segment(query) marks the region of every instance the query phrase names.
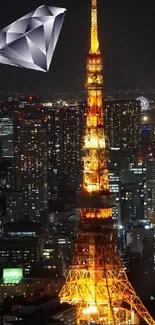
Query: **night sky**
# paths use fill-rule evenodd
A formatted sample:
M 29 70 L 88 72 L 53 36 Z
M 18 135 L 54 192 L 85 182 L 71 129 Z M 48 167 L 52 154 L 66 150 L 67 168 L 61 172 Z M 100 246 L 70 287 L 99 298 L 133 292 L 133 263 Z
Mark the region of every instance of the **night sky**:
M 104 69 L 105 91 L 115 91 L 119 89 L 138 88 L 155 88 L 155 7 L 154 0 L 98 0 L 99 16 L 99 27 L 100 47 L 104 57 Z M 63 92 L 78 91 L 84 89 L 86 56 L 89 48 L 90 10 L 90 0 L 55 0 L 44 2 L 40 0 L 0 0 L 0 28 L 4 27 L 15 20 L 35 9 L 40 5 L 45 4 L 65 7 L 67 12 L 51 65 L 49 73 L 40 72 L 2 65 L 0 65 L 0 89 L 11 91 L 37 91 L 51 89 L 49 90 Z

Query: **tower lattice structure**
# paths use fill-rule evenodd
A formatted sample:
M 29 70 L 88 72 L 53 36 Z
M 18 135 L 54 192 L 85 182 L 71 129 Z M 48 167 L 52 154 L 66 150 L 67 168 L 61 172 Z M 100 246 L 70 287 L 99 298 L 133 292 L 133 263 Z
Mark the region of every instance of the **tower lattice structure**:
M 77 203 L 80 210 L 80 218 L 73 261 L 64 285 L 59 295 L 62 303 L 66 302 L 77 305 L 77 320 L 78 324 L 88 324 L 93 323 L 110 325 L 113 324 L 135 324 L 138 320 L 137 314 L 149 325 L 155 324 L 155 322 L 137 295 L 129 281 L 122 265 L 121 260 L 117 251 L 117 245 L 115 237 L 115 232 L 112 223 L 112 204 L 113 198 L 109 191 L 107 163 L 107 154 L 104 130 L 103 107 L 103 100 L 102 96 L 103 90 L 102 63 L 102 59 L 99 47 L 97 21 L 97 0 L 92 0 L 91 15 L 91 47 L 87 59 L 87 80 L 86 85 L 88 93 L 87 101 L 86 124 L 83 149 L 84 153 L 83 162 L 83 178 L 82 191 L 77 197 Z

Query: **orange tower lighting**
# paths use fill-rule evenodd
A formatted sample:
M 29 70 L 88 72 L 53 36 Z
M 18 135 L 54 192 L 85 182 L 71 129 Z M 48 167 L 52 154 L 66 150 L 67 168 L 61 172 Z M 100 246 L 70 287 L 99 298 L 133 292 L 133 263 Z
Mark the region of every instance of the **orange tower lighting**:
M 87 78 L 86 87 L 88 92 L 87 101 L 86 124 L 83 149 L 84 153 L 83 162 L 83 179 L 82 190 L 77 197 L 77 204 L 80 211 L 80 219 L 72 265 L 70 269 L 64 285 L 59 295 L 62 303 L 66 302 L 77 305 L 77 321 L 78 325 L 91 323 L 111 325 L 116 325 L 135 324 L 139 319 L 137 315 L 142 318 L 150 325 L 155 325 L 155 322 L 138 297 L 128 279 L 121 262 L 117 249 L 114 229 L 112 225 L 112 205 L 113 197 L 109 190 L 106 147 L 104 130 L 103 107 L 102 92 L 103 94 L 102 59 L 99 48 L 97 21 L 97 0 L 91 0 L 91 47 L 87 59 Z

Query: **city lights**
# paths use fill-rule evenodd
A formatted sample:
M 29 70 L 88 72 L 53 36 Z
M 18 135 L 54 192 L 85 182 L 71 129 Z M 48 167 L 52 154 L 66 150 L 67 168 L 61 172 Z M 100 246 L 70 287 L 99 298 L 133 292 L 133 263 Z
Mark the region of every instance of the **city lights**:
M 21 268 L 5 268 L 7 269 L 3 269 L 3 282 L 6 283 L 20 283 L 18 282 L 22 281 L 23 275 L 23 269 Z
M 147 98 L 141 96 L 136 99 L 139 101 L 140 101 L 141 107 L 141 111 L 147 111 L 149 107 L 149 102 Z
M 58 323 L 69 325 L 155 325 L 155 149 L 155 87 L 153 83 L 153 42 L 147 42 L 146 36 L 150 41 L 150 33 L 155 33 L 153 11 L 151 6 L 135 3 L 136 10 L 126 10 L 127 6 L 112 2 L 89 0 L 77 6 L 69 0 L 67 5 L 66 28 L 61 35 L 62 47 L 58 46 L 55 57 L 55 67 L 39 80 L 40 73 L 32 71 L 31 76 L 24 75 L 20 68 L 12 67 L 12 76 L 5 74 L 6 65 L 2 67 L 2 83 L 0 91 L 0 265 L 1 272 L 0 287 L 1 324 L 8 322 L 29 325 L 30 321 L 36 325 L 40 319 L 46 325 Z M 51 42 L 55 45 L 60 17 L 52 16 L 48 6 L 41 6 L 35 18 L 36 11 L 23 20 L 26 27 L 24 37 L 10 32 L 14 25 L 9 25 L 9 31 L 4 32 L 2 36 L 12 37 L 10 44 L 7 39 L 0 39 L 0 43 L 7 43 L 6 51 L 19 56 L 20 49 L 13 46 L 23 40 L 27 43 L 27 37 L 34 35 L 33 44 L 38 44 L 37 52 L 46 45 L 46 53 Z M 85 63 L 85 80 L 80 91 L 83 74 L 83 49 L 89 41 L 89 46 Z M 48 17 L 54 33 L 44 33 L 43 27 L 48 27 Z M 90 35 L 84 40 L 87 22 L 90 22 Z M 36 66 L 47 63 L 40 54 Z M 147 44 L 138 53 L 140 43 Z M 135 27 L 138 22 L 139 28 L 131 28 L 132 19 Z M 104 44 L 99 43 L 99 34 L 102 39 Z M 45 40 L 48 35 L 47 44 L 40 44 Z M 150 11 L 150 15 L 145 15 L 146 9 Z M 142 15 L 136 16 L 139 8 Z M 101 30 L 98 32 L 98 17 Z M 21 47 L 21 56 L 26 45 Z M 90 8 L 90 19 L 86 16 Z M 102 54 L 102 47 L 105 52 L 105 59 Z M 144 19 L 152 24 L 144 24 Z M 47 71 L 49 66 L 41 68 Z M 3 0 L 2 7 L 6 5 Z M 123 29 L 123 34 L 118 32 Z M 41 33 L 42 37 L 36 38 Z
M 148 116 L 144 115 L 146 116 L 143 116 L 143 121 L 146 121 L 144 122 L 148 121 Z
M 83 179 L 81 196 L 78 197 L 78 206 L 80 209 L 80 217 L 79 228 L 75 245 L 75 251 L 71 267 L 68 274 L 66 281 L 59 295 L 62 303 L 67 302 L 77 305 L 77 325 L 90 323 L 103 324 L 116 324 L 119 325 L 135 323 L 136 312 L 150 325 L 154 325 L 155 323 L 138 297 L 129 281 L 122 265 L 120 257 L 117 252 L 117 246 L 114 229 L 111 225 L 112 213 L 112 208 L 110 202 L 112 195 L 109 191 L 109 184 L 107 164 L 107 156 L 104 130 L 102 96 L 103 85 L 102 72 L 101 55 L 99 49 L 97 21 L 97 0 L 92 0 L 91 15 L 91 46 L 88 57 L 87 64 L 87 80 L 86 84 L 87 90 L 87 100 L 86 125 L 83 148 L 84 155 L 83 160 Z M 130 306 L 130 310 L 123 308 L 121 303 L 125 301 Z M 126 110 L 124 110 L 124 117 L 126 114 Z M 104 199 L 100 200 L 103 194 Z

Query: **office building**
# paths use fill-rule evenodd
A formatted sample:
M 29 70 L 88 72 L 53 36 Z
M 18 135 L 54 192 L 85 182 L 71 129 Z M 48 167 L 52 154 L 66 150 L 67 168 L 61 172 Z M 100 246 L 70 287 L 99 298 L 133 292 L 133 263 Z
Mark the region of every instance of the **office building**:
M 155 162 L 154 158 L 150 159 L 147 159 L 146 166 L 146 170 L 147 188 L 147 214 L 148 218 L 154 222 L 155 220 Z
M 24 214 L 23 205 L 23 197 L 21 191 L 16 190 L 12 188 L 11 188 L 3 187 L 5 188 L 0 188 L 0 193 L 1 205 L 0 203 L 1 208 L 0 213 L 2 225 L 2 228 L 4 224 L 10 222 L 14 222 L 22 220 Z
M 75 212 L 75 193 L 73 197 L 74 202 L 70 202 L 71 199 L 72 201 L 72 193 L 68 193 L 68 199 L 67 196 L 61 197 L 56 201 L 55 202 L 51 202 L 50 207 L 50 225 L 54 224 L 53 225 L 53 242 L 52 240 L 52 235 L 51 238 L 51 244 L 52 242 L 58 247 L 59 254 L 61 258 L 61 265 L 63 265 L 62 270 L 63 268 L 63 274 L 67 272 L 69 267 L 70 267 L 73 255 L 74 245 L 74 243 L 76 236 L 78 225 L 78 218 Z
M 143 158 L 148 158 L 154 156 L 155 148 L 155 122 L 154 115 L 154 111 L 153 109 L 151 110 L 147 110 L 141 113 L 141 119 L 140 138 L 140 144 L 141 154 Z
M 43 248 L 43 254 L 42 252 L 43 258 L 43 264 L 42 266 L 44 270 L 44 274 L 45 274 L 45 270 L 49 270 L 50 272 L 50 277 L 53 273 L 53 275 L 58 276 L 64 276 L 66 271 L 66 267 L 63 254 L 62 255 L 62 250 L 61 250 L 59 245 L 57 244 L 45 244 Z
M 152 277 L 152 281 L 154 280 L 155 270 L 155 231 L 153 234 L 152 232 L 152 236 L 148 236 L 144 237 L 143 242 L 142 258 L 143 262 L 144 274 L 147 276 Z
M 8 116 L 10 115 L 6 114 L 2 114 L 1 112 L 0 117 L 0 187 L 13 187 L 14 185 L 14 168 L 13 159 L 14 155 L 13 144 L 13 119 Z
M 42 226 L 37 223 L 24 221 L 20 222 L 11 223 L 3 225 L 3 236 L 0 240 L 0 263 L 3 269 L 5 267 L 16 268 L 23 267 L 24 276 L 31 274 L 31 268 L 37 264 L 40 260 L 42 251 L 42 247 L 43 241 L 41 240 L 41 236 L 43 231 Z
M 133 222 L 140 219 L 146 219 L 147 217 L 147 196 L 146 173 L 146 167 L 140 164 L 139 165 L 135 165 L 131 163 L 128 169 L 126 169 L 122 170 L 120 175 L 121 183 L 121 191 L 120 195 L 121 199 L 121 223 L 123 227 L 127 230 L 132 223 Z
M 76 190 L 79 188 L 81 181 L 81 166 L 82 144 L 83 132 L 84 128 L 85 110 L 85 103 L 64 105 L 61 101 L 58 105 L 54 104 L 49 107 L 46 106 L 50 120 L 48 123 L 49 133 L 49 147 L 48 151 L 49 157 L 49 170 L 51 189 L 59 189 Z
M 120 178 L 120 163 L 119 163 L 117 158 L 118 156 L 119 150 L 115 150 L 111 149 L 109 151 L 108 167 L 109 173 L 108 172 L 109 181 L 109 191 L 115 193 L 114 200 L 114 202 L 112 210 L 112 216 L 114 224 L 117 227 L 121 225 L 121 208 L 120 201 L 121 203 L 120 196 L 121 183 Z
M 10 268 L 22 267 L 23 269 L 24 275 L 29 275 L 31 272 L 31 268 L 37 264 L 40 260 L 42 252 L 43 240 L 42 238 L 43 228 L 39 223 L 35 223 L 30 221 L 24 221 L 20 222 L 13 222 L 3 225 L 3 236 L 0 240 L 0 258 L 2 267 L 12 267 Z
M 34 105 L 25 105 L 24 108 L 20 108 L 18 109 L 14 118 L 14 155 L 15 177 L 15 188 L 23 193 L 23 200 L 24 214 L 29 216 L 32 221 L 39 222 L 48 223 L 47 219 L 48 199 L 48 129 L 47 125 L 48 121 L 48 117 L 46 111 L 43 107 Z
M 13 267 L 11 268 L 23 266 L 24 271 L 24 275 L 26 275 L 30 274 L 31 268 L 34 264 L 38 262 L 40 258 L 39 243 L 39 242 L 38 238 L 28 238 L 30 237 L 20 238 L 19 236 L 16 238 L 0 239 L 0 256 L 2 265 L 8 267 Z
M 2 149 L 2 155 L 6 156 L 6 157 L 11 155 L 12 158 L 13 156 L 13 122 L 12 118 L 10 118 L 8 114 L 1 114 L 0 117 L 0 139 L 4 138 L 9 139 L 9 135 L 11 140 L 12 140 L 10 145 L 12 150 L 10 150 L 10 155 L 7 155 L 7 152 L 5 150 L 5 146 L 3 151 Z M 11 145 L 12 143 L 12 147 Z M 10 144 L 10 141 L 9 142 Z
M 155 234 L 155 233 L 154 229 L 150 228 L 150 226 L 148 225 L 138 225 L 137 227 L 133 227 L 131 231 L 131 240 L 130 249 L 131 253 L 140 253 L 142 258 L 143 248 L 143 244 L 144 238 L 154 238 Z
M 135 100 L 110 100 L 112 101 L 105 100 L 105 129 L 109 144 L 110 148 L 120 149 L 120 157 L 123 164 L 129 160 L 136 161 L 138 154 L 140 142 L 140 133 L 141 113 L 141 109 L 140 102 Z
M 0 162 L 0 187 L 3 188 L 13 188 L 14 186 L 14 168 L 13 159 L 2 159 Z
M 52 276 L 45 278 L 47 277 L 37 277 L 39 276 L 34 277 L 26 276 L 22 277 L 18 283 L 17 284 L 16 278 L 14 274 L 17 270 L 18 269 L 13 269 L 9 268 L 10 276 L 6 281 L 3 276 L 0 282 L 0 303 L 3 303 L 5 298 L 8 297 L 12 298 L 13 297 L 23 296 L 25 297 L 27 301 L 31 301 L 35 299 L 39 298 L 43 295 L 44 295 L 51 296 L 49 295 L 57 296 L 64 282 L 64 277 L 60 276 Z M 7 271 L 7 267 L 5 270 Z

